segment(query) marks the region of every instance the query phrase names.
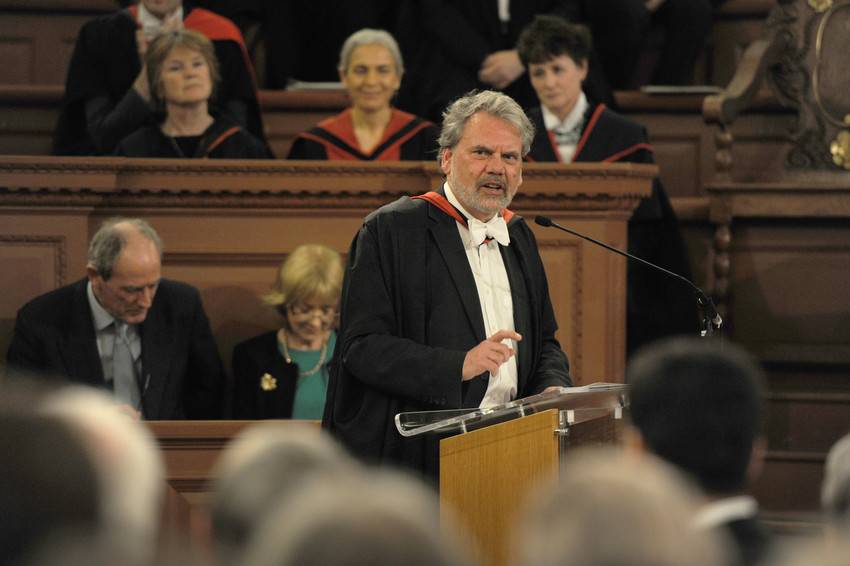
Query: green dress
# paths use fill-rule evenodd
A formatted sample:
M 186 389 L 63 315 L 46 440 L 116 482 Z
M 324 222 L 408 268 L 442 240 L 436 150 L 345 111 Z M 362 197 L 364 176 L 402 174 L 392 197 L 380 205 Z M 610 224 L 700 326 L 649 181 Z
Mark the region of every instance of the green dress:
M 331 330 L 328 341 L 323 363 L 317 372 L 307 376 L 302 375 L 317 365 L 322 350 L 300 350 L 289 347 L 289 354 L 292 362 L 298 366 L 299 373 L 293 406 L 292 419 L 321 420 L 323 415 L 329 376 L 328 364 L 331 360 L 336 340 L 336 332 Z M 278 344 L 279 349 L 283 355 L 282 346 Z

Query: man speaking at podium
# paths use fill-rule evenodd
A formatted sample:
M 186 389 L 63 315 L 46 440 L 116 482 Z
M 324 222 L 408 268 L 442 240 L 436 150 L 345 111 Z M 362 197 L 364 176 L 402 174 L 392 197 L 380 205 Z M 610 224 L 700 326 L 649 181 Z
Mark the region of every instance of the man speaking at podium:
M 439 160 L 447 181 L 436 191 L 410 198 L 404 197 L 369 214 L 352 244 L 342 298 L 340 336 L 330 380 L 323 424 L 353 452 L 368 461 L 411 467 L 433 478 L 439 473 L 437 438 L 403 438 L 395 429 L 394 416 L 401 412 L 494 406 L 555 387 L 571 385 L 568 362 L 554 335 L 557 329 L 544 270 L 534 236 L 523 219 L 506 208 L 522 183 L 522 162 L 533 138 L 533 126 L 515 101 L 500 92 L 485 91 L 469 94 L 452 103 L 444 114 Z

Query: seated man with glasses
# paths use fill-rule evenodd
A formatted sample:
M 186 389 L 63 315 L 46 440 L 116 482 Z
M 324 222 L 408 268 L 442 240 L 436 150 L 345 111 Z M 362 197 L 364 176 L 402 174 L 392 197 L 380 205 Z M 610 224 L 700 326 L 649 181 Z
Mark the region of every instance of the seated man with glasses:
M 233 400 L 233 417 L 239 419 L 293 418 L 298 419 L 322 419 L 329 373 L 328 366 L 332 356 L 336 340 L 336 323 L 343 276 L 343 266 L 339 253 L 323 245 L 304 245 L 295 249 L 282 264 L 272 291 L 264 300 L 276 309 L 282 317 L 282 327 L 250 339 L 237 345 L 233 354 L 234 395 Z

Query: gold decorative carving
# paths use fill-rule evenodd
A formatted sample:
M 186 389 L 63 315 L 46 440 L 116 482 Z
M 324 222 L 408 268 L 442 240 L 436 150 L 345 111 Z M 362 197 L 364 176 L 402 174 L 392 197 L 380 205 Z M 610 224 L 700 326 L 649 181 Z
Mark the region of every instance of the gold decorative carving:
M 835 164 L 845 169 L 850 170 L 850 133 L 846 130 L 842 130 L 832 142 L 830 148 L 833 161 Z
M 811 8 L 817 12 L 822 13 L 829 9 L 833 5 L 833 0 L 808 0 L 808 3 Z
M 826 5 L 821 12 L 827 11 L 821 20 L 818 26 L 815 47 L 815 63 L 812 72 L 812 85 L 815 101 L 822 115 L 831 123 L 837 127 L 844 127 L 850 124 L 848 121 L 850 115 L 846 114 L 842 117 L 831 112 L 827 109 L 822 100 L 820 70 L 822 65 L 822 61 L 825 56 L 825 49 L 824 38 L 827 27 L 838 10 L 843 9 L 850 9 L 850 4 L 838 4 L 833 6 L 832 0 L 809 0 L 810 4 L 815 3 Z

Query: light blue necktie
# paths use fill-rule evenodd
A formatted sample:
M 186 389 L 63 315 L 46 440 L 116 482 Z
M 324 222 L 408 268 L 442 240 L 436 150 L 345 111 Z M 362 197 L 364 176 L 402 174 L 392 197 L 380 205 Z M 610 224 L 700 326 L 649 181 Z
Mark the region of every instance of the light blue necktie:
M 114 325 L 116 334 L 113 351 L 113 369 L 114 391 L 115 397 L 119 402 L 127 404 L 136 409 L 140 408 L 140 397 L 137 379 L 135 373 L 135 366 L 128 336 L 128 323 L 121 321 L 115 321 Z

